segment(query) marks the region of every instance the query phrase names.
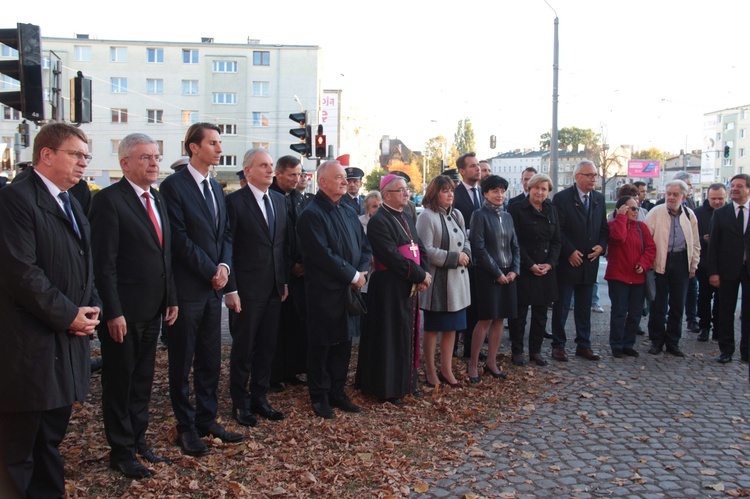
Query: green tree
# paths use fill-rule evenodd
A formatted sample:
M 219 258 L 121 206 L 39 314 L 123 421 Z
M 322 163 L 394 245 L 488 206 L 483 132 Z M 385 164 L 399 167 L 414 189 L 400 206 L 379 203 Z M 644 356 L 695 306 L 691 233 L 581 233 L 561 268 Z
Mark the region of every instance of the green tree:
M 574 150 L 578 149 L 581 144 L 586 150 L 594 148 L 599 142 L 600 136 L 590 129 L 582 129 L 575 127 L 564 127 L 558 131 L 558 145 L 559 149 L 566 149 L 570 147 Z M 549 132 L 540 135 L 540 148 L 543 150 L 549 150 L 550 146 L 551 137 Z
M 660 150 L 653 147 L 646 150 L 637 151 L 633 153 L 632 158 L 646 160 L 650 159 L 657 160 L 661 160 L 665 157 L 665 153 Z
M 454 138 L 454 143 L 459 155 L 476 150 L 475 137 L 472 125 L 469 118 L 465 118 L 464 120 L 459 120 Z
M 380 181 L 384 176 L 388 174 L 388 170 L 382 167 L 373 169 L 364 179 L 364 185 L 367 192 L 379 189 Z

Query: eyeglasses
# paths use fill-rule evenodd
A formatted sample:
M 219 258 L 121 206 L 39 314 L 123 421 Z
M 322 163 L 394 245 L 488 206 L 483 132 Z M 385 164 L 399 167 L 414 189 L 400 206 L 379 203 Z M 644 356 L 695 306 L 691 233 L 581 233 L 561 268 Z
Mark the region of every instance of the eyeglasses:
M 586 177 L 590 179 L 594 179 L 598 177 L 598 174 L 596 173 L 578 173 L 578 175 L 581 175 Z
M 640 209 L 637 207 L 628 207 L 628 211 L 629 210 L 632 212 L 636 212 Z
M 144 163 L 150 163 L 152 159 L 156 162 L 158 163 L 162 161 L 163 157 L 164 156 L 159 154 L 153 155 L 148 155 L 144 154 L 136 157 L 135 158 Z
M 384 191 L 387 192 L 397 192 L 402 194 L 406 194 L 408 192 L 407 188 L 400 188 L 398 189 L 393 189 Z
M 56 151 L 61 151 L 67 153 L 68 155 L 77 159 L 77 161 L 85 160 L 86 164 L 90 163 L 93 157 L 80 151 L 68 150 L 53 148 L 49 148 Z

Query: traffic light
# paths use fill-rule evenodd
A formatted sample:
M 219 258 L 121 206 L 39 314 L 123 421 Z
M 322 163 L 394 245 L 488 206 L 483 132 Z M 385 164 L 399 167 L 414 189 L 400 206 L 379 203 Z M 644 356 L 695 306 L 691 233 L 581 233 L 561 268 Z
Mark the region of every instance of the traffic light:
M 18 50 L 18 60 L 0 61 L 0 73 L 19 81 L 19 91 L 0 92 L 0 101 L 10 107 L 20 111 L 25 118 L 36 122 L 44 120 L 44 103 L 42 77 L 42 59 L 40 29 L 37 25 L 18 23 L 16 29 L 0 29 L 0 43 Z
M 312 139 L 311 126 L 307 124 L 307 112 L 303 112 L 299 113 L 293 113 L 288 116 L 293 121 L 299 124 L 299 128 L 290 129 L 289 133 L 294 136 L 300 139 L 300 143 L 290 145 L 290 148 L 294 151 L 308 158 L 312 157 Z
M 84 77 L 81 71 L 78 71 L 77 76 L 70 80 L 70 121 L 76 123 L 91 123 L 92 119 L 92 79 Z
M 315 156 L 318 158 L 323 158 L 327 157 L 326 144 L 326 137 L 323 133 L 323 126 L 319 124 L 317 130 L 317 134 L 315 138 Z
M 21 138 L 21 146 L 24 148 L 28 148 L 30 144 L 30 139 L 29 126 L 25 120 L 20 124 L 18 126 L 18 132 Z
M 724 147 L 724 158 L 729 158 L 730 156 L 730 146 L 726 145 Z

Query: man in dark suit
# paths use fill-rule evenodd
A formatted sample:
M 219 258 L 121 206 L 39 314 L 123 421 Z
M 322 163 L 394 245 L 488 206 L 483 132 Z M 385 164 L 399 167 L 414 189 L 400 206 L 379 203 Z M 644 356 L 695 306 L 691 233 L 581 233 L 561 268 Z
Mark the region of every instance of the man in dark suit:
M 67 429 L 73 402 L 85 400 L 89 386 L 89 339 L 99 322 L 99 302 L 94 283 L 89 224 L 79 204 L 67 191 L 79 182 L 91 157 L 88 153 L 88 139 L 80 129 L 65 123 L 51 123 L 42 127 L 34 140 L 33 159 L 35 168 L 27 180 L 13 184 L 0 190 L 0 216 L 3 226 L 0 236 L 0 314 L 4 341 L 0 356 L 0 497 L 65 497 L 63 462 L 58 449 Z
M 534 175 L 538 173 L 534 167 L 528 167 L 523 170 L 521 179 L 522 183 L 522 187 L 523 191 L 519 194 L 508 201 L 508 207 L 512 206 L 515 203 L 523 200 L 527 198 L 528 194 L 528 182 Z
M 244 439 L 243 435 L 225 430 L 216 421 L 221 354 L 221 326 L 222 290 L 227 282 L 232 258 L 231 240 L 223 194 L 220 184 L 209 176 L 211 166 L 218 164 L 222 150 L 218 125 L 207 123 L 196 123 L 187 130 L 184 146 L 191 160 L 186 168 L 167 177 L 160 186 L 160 191 L 166 203 L 172 238 L 173 272 L 178 291 L 179 316 L 170 328 L 169 345 L 169 374 L 170 396 L 177 423 L 178 443 L 185 454 L 199 456 L 210 452 L 199 436 L 211 435 L 225 442 L 238 442 Z M 192 364 L 194 373 L 195 407 L 191 404 L 189 396 L 189 375 Z
M 717 362 L 724 364 L 731 362 L 735 349 L 734 319 L 739 287 L 742 286 L 740 355 L 743 362 L 748 360 L 750 344 L 750 260 L 750 239 L 747 232 L 748 218 L 750 218 L 750 176 L 746 174 L 738 174 L 731 178 L 730 189 L 731 203 L 715 210 L 712 219 L 708 249 L 708 272 L 710 284 L 719 290 L 719 338 L 720 355 Z
M 705 342 L 709 340 L 712 325 L 713 327 L 713 338 L 718 340 L 719 332 L 719 289 L 710 284 L 708 270 L 708 248 L 711 223 L 714 211 L 726 205 L 727 195 L 727 189 L 724 183 L 714 183 L 709 186 L 706 198 L 701 206 L 694 210 L 697 220 L 701 247 L 699 264 L 696 273 L 699 285 L 698 304 L 698 314 L 700 331 L 696 339 L 701 342 Z
M 238 423 L 247 426 L 257 426 L 254 413 L 273 421 L 283 420 L 285 415 L 271 407 L 267 399 L 273 359 L 276 347 L 279 316 L 282 301 L 286 300 L 289 265 L 287 234 L 286 202 L 284 196 L 269 189 L 273 180 L 273 160 L 264 149 L 250 149 L 244 156 L 243 164 L 247 186 L 227 196 L 227 208 L 231 229 L 234 260 L 234 270 L 226 289 L 237 292 L 227 296 L 227 303 L 237 312 L 232 333 L 232 347 L 230 359 L 230 393 L 233 404 L 233 416 Z
M 352 338 L 359 328 L 354 316 L 350 316 L 347 306 L 351 286 L 359 290 L 364 285 L 372 254 L 371 248 L 355 212 L 338 201 L 346 194 L 346 177 L 344 169 L 337 161 L 327 161 L 318 168 L 319 191 L 300 217 L 299 232 L 304 254 L 309 327 L 308 332 L 309 344 L 307 362 L 308 384 L 313 411 L 317 416 L 328 419 L 335 417 L 332 406 L 347 412 L 361 412 L 361 408 L 352 402 L 344 392 L 351 353 Z
M 145 436 L 148 425 L 148 411 L 154 372 L 155 356 L 163 313 L 166 325 L 173 325 L 178 313 L 176 290 L 171 267 L 171 237 L 166 207 L 158 192 L 150 186 L 158 180 L 160 155 L 157 143 L 146 134 L 129 134 L 119 144 L 118 155 L 123 176 L 119 182 L 104 189 L 94 198 L 89 216 L 92 228 L 92 244 L 96 284 L 102 300 L 105 320 L 98 329 L 104 363 L 102 374 L 102 409 L 105 432 L 110 448 L 110 466 L 133 478 L 151 477 L 151 472 L 136 459 L 137 452 L 149 463 L 171 462 L 154 454 L 147 444 Z
M 557 269 L 558 299 L 553 305 L 552 326 L 552 358 L 559 361 L 567 361 L 568 357 L 565 351 L 566 336 L 565 327 L 570 307 L 571 298 L 574 294 L 574 314 L 576 333 L 575 341 L 577 346 L 575 354 L 589 360 L 599 360 L 600 356 L 592 351 L 590 338 L 591 330 L 590 314 L 592 306 L 593 286 L 597 278 L 600 255 L 605 252 L 609 233 L 609 227 L 606 221 L 606 209 L 604 196 L 595 190 L 598 177 L 596 164 L 588 160 L 583 160 L 577 164 L 574 170 L 575 185 L 556 194 L 552 201 L 558 212 L 562 245 Z

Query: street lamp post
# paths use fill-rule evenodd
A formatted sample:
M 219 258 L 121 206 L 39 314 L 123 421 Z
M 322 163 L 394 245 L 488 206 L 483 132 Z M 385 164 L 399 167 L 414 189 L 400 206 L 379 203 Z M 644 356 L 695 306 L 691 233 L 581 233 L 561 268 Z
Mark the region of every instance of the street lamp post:
M 559 39 L 558 35 L 559 19 L 554 8 L 545 0 L 545 2 L 555 14 L 554 25 L 553 60 L 553 81 L 552 112 L 552 126 L 550 142 L 551 155 L 550 160 L 550 175 L 554 188 L 555 193 L 558 189 L 558 116 L 558 86 L 559 64 Z

